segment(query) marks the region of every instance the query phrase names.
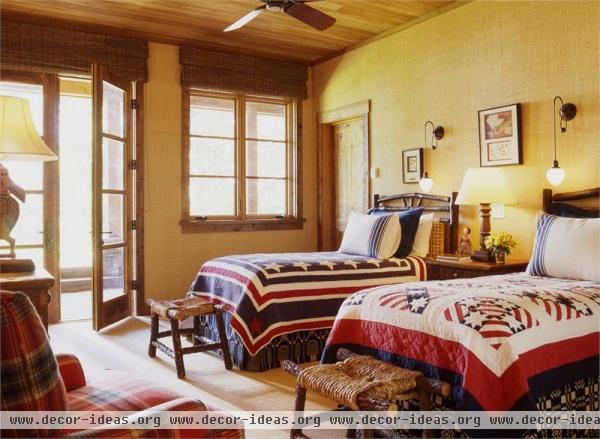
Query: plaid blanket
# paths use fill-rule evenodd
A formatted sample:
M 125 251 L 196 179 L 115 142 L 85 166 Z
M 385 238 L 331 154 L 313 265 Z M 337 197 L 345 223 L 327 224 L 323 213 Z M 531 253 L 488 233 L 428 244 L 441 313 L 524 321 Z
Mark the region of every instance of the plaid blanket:
M 6 411 L 41 411 L 46 410 L 59 411 L 67 408 L 66 390 L 59 375 L 57 362 L 52 352 L 46 332 L 40 319 L 28 297 L 21 293 L 2 291 L 0 295 L 1 308 L 0 331 L 0 348 L 1 352 L 0 373 L 0 390 L 1 410 Z M 20 430 L 18 434 L 23 434 L 30 437 L 44 437 L 52 434 L 51 430 L 41 428 L 33 430 Z M 2 436 L 15 436 L 17 431 L 2 430 Z
M 258 254 L 223 257 L 208 261 L 201 268 L 191 286 L 188 295 L 200 296 L 221 304 L 232 314 L 231 326 L 241 339 L 247 350 L 254 355 L 276 337 L 285 334 L 300 331 L 330 328 L 340 305 L 347 296 L 359 290 L 374 286 L 418 281 L 426 279 L 426 267 L 423 259 L 410 257 L 403 259 L 378 259 L 335 252 L 312 253 Z
M 347 299 L 340 309 L 326 346 L 322 362 L 334 362 L 338 347 L 346 347 L 356 352 L 369 354 L 404 367 L 422 370 L 426 375 L 453 383 L 453 407 L 466 410 L 535 410 L 539 400 L 557 389 L 565 389 L 572 383 L 597 382 L 599 374 L 600 336 L 600 282 L 578 281 L 513 274 L 452 281 L 416 283 L 381 287 L 358 292 Z M 582 409 L 580 402 L 588 400 L 593 405 L 587 409 L 599 409 L 598 393 L 591 388 L 579 385 L 570 388 L 569 394 L 554 392 L 560 403 L 551 405 L 569 409 Z

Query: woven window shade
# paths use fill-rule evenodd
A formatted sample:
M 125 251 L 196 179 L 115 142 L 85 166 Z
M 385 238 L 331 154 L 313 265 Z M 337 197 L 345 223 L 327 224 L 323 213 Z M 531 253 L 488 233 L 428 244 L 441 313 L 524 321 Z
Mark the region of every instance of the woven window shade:
M 3 68 L 54 73 L 91 73 L 91 64 L 95 62 L 103 65 L 113 73 L 129 81 L 147 81 L 147 74 L 148 43 L 143 40 L 57 28 L 47 26 L 2 20 L 1 37 L 1 56 Z
M 180 47 L 180 62 L 182 66 L 182 85 L 184 86 L 241 93 L 304 99 L 307 97 L 307 87 L 308 69 L 306 65 L 273 60 L 247 55 L 227 53 L 205 49 L 188 47 Z

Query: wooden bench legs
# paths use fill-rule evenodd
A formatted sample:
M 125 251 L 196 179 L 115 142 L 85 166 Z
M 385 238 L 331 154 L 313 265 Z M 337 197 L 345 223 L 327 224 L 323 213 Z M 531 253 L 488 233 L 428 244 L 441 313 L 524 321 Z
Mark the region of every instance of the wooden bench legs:
M 176 361 L 175 362 L 178 378 L 182 379 L 186 376 L 185 367 L 183 359 L 183 355 L 194 353 L 221 349 L 223 354 L 225 368 L 228 370 L 232 369 L 232 361 L 227 340 L 223 318 L 223 312 L 220 308 L 216 308 L 214 313 L 216 319 L 219 336 L 219 341 L 214 341 L 200 335 L 200 316 L 193 316 L 193 328 L 180 329 L 178 319 L 169 318 L 171 329 L 168 331 L 159 332 L 159 315 L 151 315 L 151 332 L 148 353 L 149 357 L 156 357 L 156 352 L 157 348 Z M 193 347 L 182 347 L 181 340 L 181 336 L 187 334 L 192 334 Z M 173 349 L 158 340 L 169 336 L 172 337 Z
M 428 378 L 424 376 L 419 376 L 415 378 L 416 386 L 411 396 L 406 395 L 406 397 L 414 398 L 416 394 L 421 412 L 431 410 L 431 397 L 434 395 L 444 397 L 448 397 L 451 391 L 450 385 L 442 381 Z M 360 410 L 371 411 L 394 411 L 398 409 L 395 401 L 391 401 L 379 399 L 363 394 L 359 394 L 356 398 L 356 404 Z M 297 383 L 296 388 L 295 415 L 301 415 L 304 410 L 307 389 Z M 283 371 L 292 375 L 298 377 L 302 371 L 298 365 L 289 360 L 284 360 L 281 364 Z M 342 361 L 348 358 L 354 357 L 358 355 L 344 348 L 338 350 L 337 355 L 337 359 Z M 290 439 L 304 438 L 308 437 L 301 430 L 297 428 L 290 431 Z M 361 437 L 366 438 L 373 438 L 376 430 L 363 428 Z M 435 430 L 422 429 L 422 436 L 426 438 L 436 437 L 437 434 Z M 348 437 L 355 437 L 355 433 L 352 429 L 348 430 Z M 382 434 L 386 432 L 377 430 L 377 432 Z M 345 409 L 343 406 L 338 408 Z

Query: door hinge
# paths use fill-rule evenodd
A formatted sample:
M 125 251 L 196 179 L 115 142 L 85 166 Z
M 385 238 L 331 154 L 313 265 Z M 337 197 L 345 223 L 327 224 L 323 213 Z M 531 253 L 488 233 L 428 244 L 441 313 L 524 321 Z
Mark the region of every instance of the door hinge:
M 131 223 L 131 228 L 132 230 L 136 230 L 137 228 L 137 220 L 132 220 Z
M 131 289 L 133 290 L 137 290 L 139 288 L 139 284 L 137 280 L 132 280 L 131 283 Z
M 131 109 L 136 110 L 138 109 L 138 103 L 137 99 L 131 99 Z
M 132 170 L 136 170 L 137 168 L 137 160 L 133 159 L 130 162 L 130 169 Z

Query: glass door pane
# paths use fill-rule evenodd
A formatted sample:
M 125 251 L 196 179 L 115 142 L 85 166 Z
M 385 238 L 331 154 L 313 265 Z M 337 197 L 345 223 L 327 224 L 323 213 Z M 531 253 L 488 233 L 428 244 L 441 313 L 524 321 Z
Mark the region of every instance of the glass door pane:
M 44 200 L 43 185 L 44 171 L 43 162 L 7 161 L 1 163 L 6 167 L 13 182 L 25 190 L 26 197 L 24 203 L 18 201 L 20 209 L 19 218 L 10 235 L 16 240 L 16 250 L 17 258 L 32 259 L 37 267 L 44 267 Z M 2 81 L 0 85 L 0 95 L 18 97 L 28 100 L 35 127 L 40 135 L 43 136 L 44 93 L 42 84 L 36 84 Z M 9 247 L 3 240 L 0 249 L 0 253 L 9 253 Z
M 94 206 L 93 218 L 94 232 L 94 328 L 98 330 L 130 315 L 128 279 L 130 268 L 130 244 L 128 223 L 129 199 L 128 170 L 127 166 L 129 157 L 128 118 L 129 117 L 127 83 L 113 76 L 101 66 L 95 65 L 93 73 L 94 95 L 94 174 L 93 178 Z

